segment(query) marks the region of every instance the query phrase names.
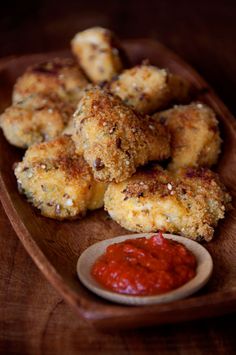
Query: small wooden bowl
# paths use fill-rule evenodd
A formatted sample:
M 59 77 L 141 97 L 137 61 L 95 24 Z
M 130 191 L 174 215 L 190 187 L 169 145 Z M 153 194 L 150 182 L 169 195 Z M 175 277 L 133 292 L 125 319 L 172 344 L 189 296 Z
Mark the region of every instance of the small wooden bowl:
M 197 262 L 197 269 L 196 276 L 186 284 L 170 292 L 159 295 L 151 296 L 130 296 L 109 291 L 100 285 L 91 275 L 91 270 L 94 263 L 101 255 L 105 253 L 107 247 L 112 244 L 121 242 L 130 239 L 136 239 L 142 237 L 151 238 L 155 233 L 142 233 L 140 234 L 136 234 L 120 236 L 115 238 L 105 240 L 94 244 L 84 251 L 78 259 L 77 268 L 77 273 L 80 280 L 89 290 L 102 297 L 110 301 L 122 304 L 141 306 L 166 303 L 184 298 L 196 292 L 206 284 L 212 274 L 213 262 L 209 253 L 205 248 L 195 241 L 180 236 L 169 234 L 162 234 L 166 239 L 170 239 L 178 242 L 182 244 L 195 255 Z

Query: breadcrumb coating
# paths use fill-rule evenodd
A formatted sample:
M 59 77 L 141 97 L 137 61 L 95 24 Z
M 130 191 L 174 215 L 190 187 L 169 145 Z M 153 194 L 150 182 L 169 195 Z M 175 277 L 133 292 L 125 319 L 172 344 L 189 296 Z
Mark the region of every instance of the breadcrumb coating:
M 171 134 L 171 152 L 172 160 L 169 166 L 170 169 L 176 169 L 189 166 L 195 167 L 202 166 L 207 166 L 209 167 L 216 163 L 220 152 L 221 140 L 218 125 L 218 121 L 214 112 L 211 108 L 204 104 L 200 103 L 192 103 L 189 105 L 176 106 L 172 109 L 154 114 L 152 117 L 165 125 Z
M 88 209 L 96 209 L 103 206 L 103 198 L 106 187 L 104 183 L 98 182 L 94 180 L 91 170 L 83 158 L 75 153 L 75 147 L 71 137 L 65 135 L 46 143 L 37 144 L 32 146 L 27 150 L 22 162 L 18 163 L 15 169 L 15 173 L 18 183 L 19 191 L 25 194 L 30 202 L 41 211 L 42 215 L 56 219 L 70 219 L 84 216 Z
M 7 140 L 14 145 L 21 148 L 27 148 L 33 144 L 52 139 L 60 135 L 67 124 L 74 111 L 74 106 L 54 95 L 48 96 L 40 94 L 33 94 L 22 101 L 14 104 L 6 109 L 4 113 L 0 117 L 0 125 Z
M 220 219 L 224 218 L 225 211 L 230 208 L 231 197 L 226 191 L 218 176 L 207 168 L 183 168 L 176 172 L 172 172 L 165 170 L 158 166 L 153 167 L 140 170 L 130 178 L 117 184 L 113 182 L 109 185 L 104 197 L 105 208 L 113 219 L 126 229 L 137 232 L 153 232 L 158 230 L 162 230 L 167 232 L 180 234 L 194 240 L 199 240 L 204 239 L 209 242 L 213 237 L 214 229 Z
M 69 135 L 73 135 L 74 131 L 74 120 L 73 115 L 72 115 L 69 120 L 62 133 L 63 134 Z
M 40 93 L 46 95 L 56 94 L 64 100 L 75 101 L 77 102 L 81 97 L 81 91 L 88 83 L 88 81 L 77 64 L 72 59 L 64 58 L 56 58 L 50 61 L 40 63 L 29 67 L 23 75 L 17 80 L 13 90 L 13 102 L 15 103 L 21 101 L 26 97 L 34 93 Z
M 170 153 L 169 136 L 164 126 L 154 120 L 150 117 L 141 117 L 130 108 L 122 103 L 119 98 L 100 88 L 91 88 L 82 98 L 74 115 L 75 131 L 73 137 L 77 149 L 79 153 L 83 152 L 85 159 L 92 169 L 96 179 L 107 182 L 112 181 L 118 182 L 126 179 L 134 173 L 137 167 L 153 160 L 162 160 L 168 158 Z
M 93 27 L 76 34 L 71 43 L 72 51 L 86 74 L 92 82 L 97 83 L 109 80 L 123 69 L 123 61 L 125 61 L 125 55 L 121 46 L 118 40 L 110 30 L 99 27 Z
M 155 112 L 155 111 L 165 107 L 173 101 L 178 102 L 184 102 L 189 97 L 190 89 L 190 85 L 182 78 L 176 75 L 169 73 L 166 69 L 162 69 L 149 65 L 142 64 L 126 70 L 122 72 L 119 76 L 113 79 L 108 86 L 110 91 L 121 98 L 123 102 L 132 107 L 137 111 L 141 113 L 148 114 Z

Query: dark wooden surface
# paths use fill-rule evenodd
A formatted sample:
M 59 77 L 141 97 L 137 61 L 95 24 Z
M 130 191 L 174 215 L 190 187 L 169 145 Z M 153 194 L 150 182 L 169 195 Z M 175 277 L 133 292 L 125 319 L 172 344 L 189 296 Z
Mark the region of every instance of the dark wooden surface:
M 156 305 L 144 307 L 127 307 L 111 304 L 97 297 L 83 287 L 76 277 L 76 264 L 79 254 L 94 242 L 129 233 L 112 220 L 107 218 L 107 214 L 101 210 L 89 213 L 81 220 L 60 222 L 42 217 L 29 205 L 24 197 L 18 193 L 15 179 L 12 169 L 13 164 L 21 159 L 22 152 L 9 145 L 1 133 L 0 144 L 2 151 L 0 158 L 0 199 L 15 230 L 28 252 L 45 276 L 73 307 L 77 310 L 78 314 L 100 328 L 136 328 L 141 326 L 163 324 L 203 318 L 213 315 L 221 315 L 236 310 L 236 274 L 235 259 L 236 241 L 235 237 L 236 231 L 236 208 L 227 214 L 227 218 L 220 223 L 216 231 L 214 240 L 205 246 L 211 254 L 214 261 L 214 271 L 210 281 L 200 292 L 187 299 L 174 302 L 160 306 Z M 171 72 L 176 73 L 186 78 L 195 88 L 195 99 L 201 99 L 213 108 L 220 120 L 222 137 L 225 142 L 217 169 L 222 179 L 234 198 L 236 194 L 235 190 L 236 178 L 236 122 L 222 102 L 211 91 L 207 83 L 200 78 L 197 73 L 173 53 L 157 41 L 137 39 L 124 42 L 126 51 L 133 64 L 148 58 L 152 64 L 162 67 L 167 67 Z M 32 55 L 26 55 L 6 62 L 5 66 L 1 67 L 0 60 L 0 85 L 3 78 L 3 84 L 0 88 L 0 107 L 6 107 L 10 99 L 12 86 L 18 77 L 30 64 L 56 56 L 69 55 L 61 51 L 48 54 Z M 2 97 L 2 91 L 9 93 L 9 97 Z
M 83 3 L 68 1 L 59 8 L 56 1 L 47 2 L 43 1 L 23 1 L 14 6 L 12 1 L 4 2 L 0 25 L 1 35 L 0 42 L 1 56 L 34 52 L 62 48 L 77 29 L 96 24 L 100 24 L 114 28 L 122 37 L 149 36 L 157 38 L 174 50 L 191 64 L 207 79 L 235 115 L 236 113 L 235 93 L 236 81 L 236 70 L 235 61 L 236 55 L 235 26 L 236 2 L 227 0 L 224 2 L 210 1 L 182 1 L 178 2 L 168 0 L 161 2 L 154 1 L 135 1 L 103 2 L 88 1 Z M 91 353 L 112 354 L 148 354 L 152 352 L 162 354 L 234 354 L 236 349 L 235 332 L 235 314 L 214 319 L 131 331 L 101 333 L 89 326 L 75 315 L 72 310 L 58 295 L 37 269 L 21 245 L 10 225 L 1 207 L 0 210 L 0 353 L 33 354 L 84 354 Z
M 156 354 L 179 354 L 183 355 L 208 354 L 233 354 L 235 350 L 235 315 L 230 315 L 209 320 L 190 322 L 180 324 L 155 327 L 130 331 L 108 332 L 100 332 L 92 328 L 78 317 L 73 311 L 61 298 L 38 270 L 22 246 L 15 234 L 1 206 L 0 207 L 0 223 L 1 227 L 0 252 L 0 320 L 1 324 L 0 333 L 0 350 L 2 354 L 66 354 L 70 355 L 77 354 L 148 354 L 152 352 Z

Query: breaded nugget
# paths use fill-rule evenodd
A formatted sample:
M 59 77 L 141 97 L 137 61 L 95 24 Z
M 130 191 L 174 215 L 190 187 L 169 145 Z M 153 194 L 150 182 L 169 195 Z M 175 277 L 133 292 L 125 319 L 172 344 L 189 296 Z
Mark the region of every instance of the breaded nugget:
M 110 30 L 99 27 L 93 27 L 81 32 L 77 33 L 71 42 L 72 50 L 78 61 L 81 66 L 90 80 L 96 83 L 109 80 L 123 69 L 124 53 L 118 40 Z
M 75 127 L 74 129 L 74 120 L 73 115 L 72 115 L 64 129 L 62 133 L 62 134 L 69 135 L 73 135 Z
M 105 90 L 98 88 L 88 90 L 81 100 L 74 115 L 75 132 L 73 138 L 79 153 L 83 152 L 85 159 L 92 169 L 96 179 L 103 181 L 114 181 L 118 182 L 126 179 L 134 173 L 137 167 L 153 160 L 161 160 L 169 157 L 170 152 L 169 137 L 164 127 L 150 117 L 140 117 L 130 108 L 122 103 L 119 98 L 113 96 Z
M 33 93 L 41 93 L 47 95 L 54 93 L 63 99 L 74 101 L 78 101 L 80 99 L 82 90 L 88 83 L 88 81 L 76 63 L 72 59 L 60 58 L 55 58 L 53 60 L 37 64 L 29 67 L 23 75 L 18 78 L 13 90 L 13 102 L 23 101 L 22 100 Z
M 196 240 L 204 239 L 209 242 L 212 239 L 214 231 L 219 219 L 224 218 L 225 210 L 230 207 L 230 196 L 226 191 L 216 174 L 205 168 L 186 168 L 176 172 L 170 172 L 159 167 L 159 165 L 145 170 L 142 169 L 127 180 L 118 184 L 112 183 L 109 185 L 104 197 L 105 208 L 113 219 L 128 230 L 139 232 L 153 232 L 159 230 L 163 230 L 172 233 L 182 234 L 184 236 Z
M 50 142 L 37 144 L 32 146 L 27 150 L 22 162 L 18 163 L 15 169 L 19 190 L 26 195 L 29 201 L 41 211 L 42 215 L 52 218 L 59 219 L 69 219 L 83 216 L 88 209 L 94 209 L 102 207 L 105 188 L 105 184 L 95 181 L 90 168 L 84 160 L 82 156 L 78 156 L 75 152 L 75 147 L 71 137 L 64 135 Z
M 218 125 L 218 121 L 215 114 L 211 108 L 201 103 L 193 103 L 189 105 L 176 106 L 172 109 L 152 115 L 154 118 L 166 125 L 171 135 L 171 151 L 172 161 L 169 166 L 170 169 L 176 169 L 182 167 L 193 166 L 211 166 L 216 163 L 220 152 L 221 140 Z
M 14 145 L 21 148 L 27 148 L 33 144 L 52 139 L 60 135 L 67 124 L 74 111 L 74 106 L 67 102 L 62 100 L 55 95 L 47 96 L 40 94 L 33 94 L 22 101 L 14 104 L 5 110 L 5 111 L 0 117 L 0 125 L 7 140 Z
M 176 75 L 170 74 L 167 70 L 148 65 L 142 64 L 126 70 L 121 73 L 118 77 L 113 79 L 109 84 L 109 90 L 114 94 L 120 97 L 122 101 L 131 106 L 137 111 L 143 113 L 152 113 L 157 110 L 166 107 L 166 105 L 173 101 L 182 102 L 188 99 L 190 87 L 188 83 L 182 78 Z

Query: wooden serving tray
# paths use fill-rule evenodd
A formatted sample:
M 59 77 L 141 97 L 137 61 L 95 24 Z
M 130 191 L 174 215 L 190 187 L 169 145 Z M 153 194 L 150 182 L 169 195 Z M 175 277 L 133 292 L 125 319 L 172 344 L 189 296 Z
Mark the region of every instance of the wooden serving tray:
M 28 252 L 44 275 L 79 315 L 98 327 L 135 327 L 147 325 L 170 323 L 218 315 L 236 310 L 236 209 L 232 210 L 216 229 L 214 240 L 205 245 L 213 257 L 214 266 L 213 275 L 209 283 L 200 292 L 189 298 L 167 304 L 141 307 L 134 307 L 122 306 L 110 303 L 96 296 L 86 289 L 79 281 L 76 274 L 76 262 L 82 251 L 95 242 L 123 234 L 128 232 L 111 220 L 102 209 L 89 214 L 83 220 L 61 222 L 42 217 L 18 192 L 12 168 L 13 163 L 21 159 L 23 151 L 10 146 L 1 133 L 0 138 L 1 151 L 0 156 L 0 197 L 6 212 L 17 234 Z M 191 68 L 174 54 L 158 42 L 146 39 L 127 41 L 123 43 L 133 63 L 138 63 L 143 59 L 148 58 L 152 64 L 162 67 L 167 67 L 173 72 L 180 74 L 191 82 L 197 90 L 196 98 L 208 103 L 215 111 L 219 117 L 221 130 L 224 141 L 223 150 L 217 169 L 234 198 L 236 191 L 236 122 L 228 110 L 212 91 L 204 80 Z M 56 56 L 67 56 L 69 52 L 60 52 L 26 56 L 15 58 L 10 58 L 0 65 L 0 110 L 4 109 L 10 102 L 12 87 L 16 79 L 25 69 L 29 65 Z

